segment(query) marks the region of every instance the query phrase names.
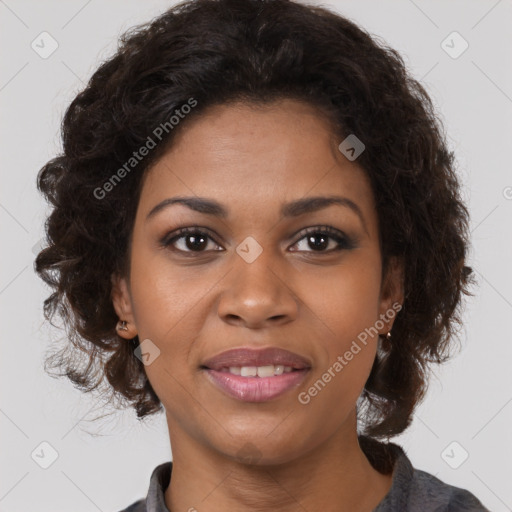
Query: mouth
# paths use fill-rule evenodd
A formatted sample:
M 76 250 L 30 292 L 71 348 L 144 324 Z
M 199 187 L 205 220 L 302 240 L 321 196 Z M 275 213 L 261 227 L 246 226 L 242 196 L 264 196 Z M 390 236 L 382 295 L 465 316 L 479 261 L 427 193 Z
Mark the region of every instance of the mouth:
M 210 382 L 227 395 L 238 400 L 249 402 L 265 402 L 278 397 L 301 384 L 311 369 L 311 365 L 307 359 L 297 354 L 274 347 L 259 350 L 243 348 L 235 349 L 224 352 L 204 362 L 200 367 Z
M 301 385 L 310 369 L 293 370 L 269 377 L 236 375 L 230 371 L 220 371 L 204 368 L 205 375 L 211 383 L 228 396 L 235 399 L 246 402 L 264 402 L 272 400 Z
M 270 376 L 271 366 L 278 375 L 291 370 L 302 370 L 312 367 L 308 359 L 298 354 L 276 347 L 270 347 L 261 349 L 246 348 L 242 347 L 223 352 L 203 362 L 201 366 L 212 370 L 219 371 L 226 370 L 235 372 L 240 369 L 240 375 L 253 376 L 254 368 L 261 370 L 263 376 Z
M 278 364 L 268 364 L 270 365 L 252 366 L 247 365 L 243 366 L 238 366 L 222 367 L 218 369 L 210 368 L 206 366 L 201 366 L 201 369 L 213 370 L 218 372 L 227 373 L 243 377 L 254 377 L 265 378 L 278 376 L 287 373 L 305 370 L 306 368 L 295 368 L 291 366 L 287 366 Z

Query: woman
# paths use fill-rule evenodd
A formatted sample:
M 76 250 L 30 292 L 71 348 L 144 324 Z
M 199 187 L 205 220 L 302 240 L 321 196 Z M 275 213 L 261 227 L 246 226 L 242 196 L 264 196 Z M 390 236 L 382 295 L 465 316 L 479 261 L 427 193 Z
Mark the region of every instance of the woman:
M 406 430 L 426 389 L 429 365 L 446 359 L 472 277 L 465 261 L 468 249 L 468 212 L 459 195 L 459 184 L 432 103 L 422 86 L 408 75 L 398 52 L 380 45 L 354 23 L 323 9 L 283 0 L 193 0 L 174 7 L 150 23 L 123 35 L 118 52 L 101 66 L 67 110 L 63 123 L 64 152 L 41 169 L 37 185 L 54 207 L 47 223 L 48 247 L 37 256 L 36 271 L 56 290 L 44 303 L 48 319 L 57 311 L 67 319 L 70 341 L 88 365 L 76 370 L 76 358 L 65 352 L 54 355 L 53 364 L 87 392 L 106 381 L 113 395 L 133 406 L 140 419 L 164 409 L 174 460 L 154 468 L 147 497 L 124 509 L 129 512 L 274 510 L 397 511 L 486 511 L 475 496 L 414 468 L 401 447 L 386 440 Z

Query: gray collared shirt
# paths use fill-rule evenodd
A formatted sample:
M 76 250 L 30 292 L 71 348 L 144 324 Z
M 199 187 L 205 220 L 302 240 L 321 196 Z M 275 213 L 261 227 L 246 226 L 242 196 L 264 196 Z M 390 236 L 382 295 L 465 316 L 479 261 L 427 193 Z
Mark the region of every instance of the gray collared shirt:
M 476 497 L 467 490 L 446 484 L 429 473 L 413 468 L 409 459 L 401 447 L 393 443 L 388 443 L 389 449 L 393 452 L 395 460 L 392 479 L 392 485 L 388 493 L 372 512 L 490 512 Z M 167 462 L 159 465 L 154 469 L 150 479 L 149 490 L 146 497 L 135 502 L 120 512 L 170 512 L 164 501 L 164 494 L 170 482 L 172 467 L 172 462 Z

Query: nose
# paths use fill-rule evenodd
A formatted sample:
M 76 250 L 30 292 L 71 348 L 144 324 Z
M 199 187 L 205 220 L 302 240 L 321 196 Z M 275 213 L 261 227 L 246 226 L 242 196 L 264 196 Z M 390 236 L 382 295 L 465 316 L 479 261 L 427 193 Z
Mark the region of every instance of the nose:
M 293 284 L 290 279 L 290 272 L 284 272 L 282 264 L 278 264 L 275 258 L 272 258 L 271 250 L 263 250 L 256 260 L 249 263 L 235 253 L 232 270 L 226 277 L 218 305 L 218 315 L 225 322 L 230 324 L 254 329 L 263 328 L 275 325 L 283 325 L 296 319 L 298 311 L 298 300 L 293 291 Z

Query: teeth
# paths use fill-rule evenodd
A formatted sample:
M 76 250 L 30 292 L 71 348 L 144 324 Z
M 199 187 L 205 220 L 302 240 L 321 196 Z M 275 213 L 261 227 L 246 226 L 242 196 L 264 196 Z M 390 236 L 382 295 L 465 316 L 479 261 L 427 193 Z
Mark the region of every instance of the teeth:
M 243 377 L 253 377 L 257 376 L 258 367 L 241 367 L 241 371 L 240 375 Z
M 220 370 L 225 372 L 228 371 L 232 374 L 237 375 L 244 377 L 271 377 L 276 375 L 280 375 L 284 373 L 288 373 L 292 371 L 292 367 L 288 366 L 278 365 L 268 365 L 264 366 L 256 367 L 252 366 L 234 367 L 229 367 L 229 371 L 227 368 Z

